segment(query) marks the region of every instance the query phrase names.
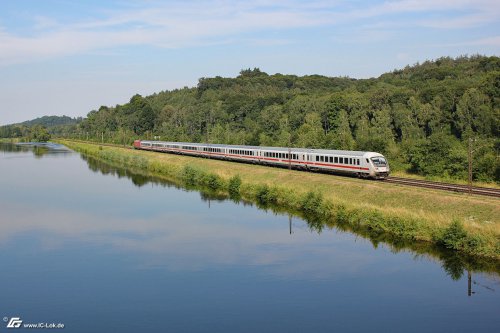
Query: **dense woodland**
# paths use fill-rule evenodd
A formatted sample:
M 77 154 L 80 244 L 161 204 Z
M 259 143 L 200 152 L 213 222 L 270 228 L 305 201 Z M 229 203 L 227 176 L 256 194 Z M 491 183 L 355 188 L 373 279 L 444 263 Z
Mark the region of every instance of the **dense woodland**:
M 29 141 L 47 141 L 51 135 L 60 136 L 68 136 L 77 132 L 77 124 L 83 120 L 83 118 L 73 118 L 66 116 L 44 116 L 42 117 L 20 123 L 8 125 L 0 126 L 0 138 L 22 138 Z
M 446 57 L 386 73 L 377 78 L 359 80 L 346 77 L 302 76 L 275 74 L 270 76 L 257 68 L 242 70 L 236 78 L 201 78 L 197 87 L 165 91 L 146 97 L 134 95 L 129 103 L 112 107 L 104 106 L 90 112 L 84 120 L 62 134 L 68 136 L 122 143 L 138 138 L 159 138 L 163 140 L 236 144 L 378 151 L 387 156 L 393 169 L 437 177 L 467 179 L 468 169 L 468 149 L 472 150 L 474 175 L 475 180 L 500 182 L 500 57 L 471 56 L 453 59 Z

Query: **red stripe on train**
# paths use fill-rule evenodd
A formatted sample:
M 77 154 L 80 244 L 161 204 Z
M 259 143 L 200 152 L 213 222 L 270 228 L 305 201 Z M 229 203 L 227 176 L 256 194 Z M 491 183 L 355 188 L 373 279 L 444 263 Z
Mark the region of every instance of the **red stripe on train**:
M 196 155 L 207 155 L 226 156 L 242 158 L 246 159 L 263 160 L 276 161 L 282 163 L 302 164 L 316 166 L 322 166 L 338 168 L 345 168 L 349 169 L 358 170 L 368 171 L 370 169 L 356 166 L 343 165 L 324 163 L 317 163 L 304 161 L 290 160 L 282 160 L 275 158 L 260 157 L 241 155 L 228 154 L 211 152 L 199 151 L 194 151 L 175 148 L 168 148 L 146 147 L 140 147 L 147 150 L 160 151 L 174 151 L 185 152 L 190 153 Z

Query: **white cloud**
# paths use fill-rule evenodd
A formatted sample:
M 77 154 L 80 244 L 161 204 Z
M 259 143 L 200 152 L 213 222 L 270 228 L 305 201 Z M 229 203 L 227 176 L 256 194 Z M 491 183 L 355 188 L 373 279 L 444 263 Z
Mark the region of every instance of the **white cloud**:
M 88 52 L 122 46 L 149 45 L 165 48 L 176 48 L 224 43 L 235 39 L 231 37 L 247 33 L 344 24 L 357 22 L 365 18 L 378 18 L 388 20 L 387 16 L 408 13 L 441 13 L 445 18 L 437 20 L 422 20 L 420 24 L 433 28 L 460 28 L 479 25 L 497 20 L 500 6 L 496 1 L 481 1 L 453 0 L 436 1 L 424 0 L 387 1 L 367 8 L 362 4 L 357 6 L 347 2 L 313 1 L 304 3 L 299 1 L 213 1 L 201 2 L 178 2 L 153 7 L 147 4 L 140 8 L 135 7 L 107 13 L 105 18 L 82 21 L 67 25 L 59 24 L 56 18 L 37 16 L 33 18 L 34 22 L 33 31 L 30 36 L 22 36 L 0 29 L 0 64 L 7 65 Z M 445 19 L 451 11 L 455 14 L 452 19 Z M 388 30 L 384 35 L 391 35 Z M 256 39 L 248 38 L 250 42 Z

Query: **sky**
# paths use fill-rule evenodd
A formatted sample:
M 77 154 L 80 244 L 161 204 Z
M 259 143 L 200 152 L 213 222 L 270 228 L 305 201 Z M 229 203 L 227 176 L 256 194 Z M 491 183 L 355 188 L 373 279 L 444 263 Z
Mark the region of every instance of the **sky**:
M 46 115 L 84 116 L 102 105 L 112 106 L 125 103 L 136 93 L 146 96 L 160 91 L 196 86 L 199 78 L 215 76 L 234 77 L 243 69 L 257 67 L 269 74 L 277 73 L 303 75 L 347 76 L 355 78 L 377 77 L 385 72 L 444 56 L 476 55 L 500 56 L 500 0 L 395 0 L 391 1 L 337 0 L 255 0 L 156 1 L 152 0 L 89 0 L 81 1 L 59 0 L 0 0 L 0 125 L 23 121 Z

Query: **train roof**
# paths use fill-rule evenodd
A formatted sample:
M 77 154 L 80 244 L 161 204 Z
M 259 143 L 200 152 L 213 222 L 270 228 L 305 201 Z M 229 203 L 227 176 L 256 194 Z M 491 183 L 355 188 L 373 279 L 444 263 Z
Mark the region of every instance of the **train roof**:
M 360 151 L 338 150 L 316 149 L 299 148 L 277 147 L 257 146 L 235 145 L 216 144 L 208 143 L 200 143 L 178 142 L 155 141 L 147 140 L 141 140 L 141 142 L 155 143 L 174 144 L 188 146 L 208 146 L 218 148 L 243 149 L 258 149 L 263 150 L 285 152 L 306 153 L 329 154 L 343 155 L 358 156 L 362 156 L 368 153 L 382 155 L 376 152 Z

